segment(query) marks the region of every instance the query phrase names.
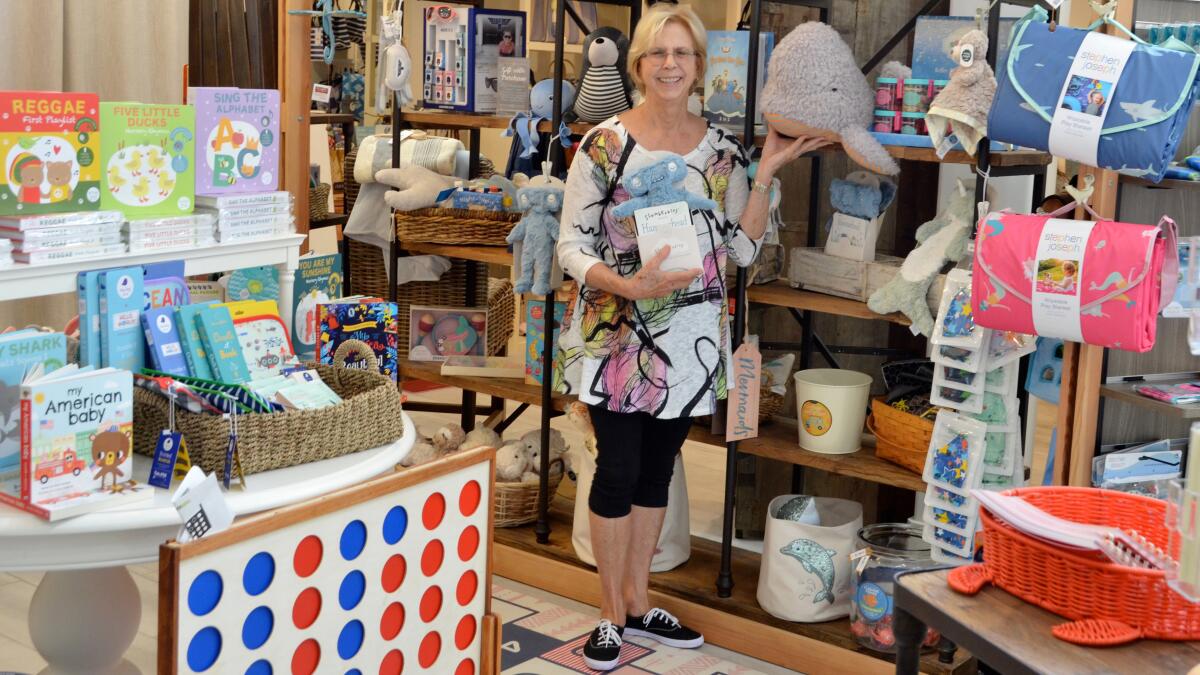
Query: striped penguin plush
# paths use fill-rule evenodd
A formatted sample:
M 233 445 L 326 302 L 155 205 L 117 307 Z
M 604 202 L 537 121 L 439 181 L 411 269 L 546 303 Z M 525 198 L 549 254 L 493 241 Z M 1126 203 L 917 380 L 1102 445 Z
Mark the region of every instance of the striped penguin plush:
M 584 61 L 580 82 L 573 109 L 566 117 L 570 121 L 577 120 L 590 123 L 599 123 L 632 107 L 631 91 L 633 86 L 626 70 L 626 61 L 630 40 L 619 30 L 612 27 L 601 27 L 587 35 L 583 49 Z

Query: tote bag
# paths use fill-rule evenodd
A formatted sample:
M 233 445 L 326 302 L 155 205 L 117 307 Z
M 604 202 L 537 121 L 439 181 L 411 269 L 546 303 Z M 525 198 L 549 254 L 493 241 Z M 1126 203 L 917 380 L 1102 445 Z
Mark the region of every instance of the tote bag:
M 674 470 L 669 489 L 669 499 L 667 511 L 651 565 L 650 572 L 660 572 L 672 569 L 687 561 L 690 555 L 691 539 L 687 489 L 682 454 L 676 454 Z M 573 522 L 572 541 L 576 553 L 580 560 L 592 566 L 596 565 L 590 537 L 590 530 L 588 498 L 596 468 L 595 459 L 586 451 L 573 449 L 573 462 L 578 478 Z
M 821 622 L 848 616 L 852 597 L 851 564 L 849 557 L 855 547 L 855 537 L 862 524 L 862 504 L 849 500 L 816 497 L 809 508 L 815 510 L 817 525 L 776 518 L 781 506 L 799 495 L 783 495 L 772 500 L 768 507 L 763 553 L 756 600 L 764 610 L 775 617 L 795 622 Z

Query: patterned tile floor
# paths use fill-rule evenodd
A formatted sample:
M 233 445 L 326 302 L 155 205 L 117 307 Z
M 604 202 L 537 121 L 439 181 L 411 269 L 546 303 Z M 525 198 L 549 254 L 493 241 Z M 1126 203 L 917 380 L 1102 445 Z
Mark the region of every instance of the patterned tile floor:
M 493 584 L 493 609 L 504 623 L 501 668 L 502 675 L 569 675 L 594 672 L 585 665 L 581 655 L 583 646 L 596 623 L 596 609 L 497 577 Z M 619 675 L 781 675 L 794 672 L 710 645 L 694 650 L 683 650 L 666 647 L 645 638 L 629 638 L 623 647 L 620 666 L 612 672 Z

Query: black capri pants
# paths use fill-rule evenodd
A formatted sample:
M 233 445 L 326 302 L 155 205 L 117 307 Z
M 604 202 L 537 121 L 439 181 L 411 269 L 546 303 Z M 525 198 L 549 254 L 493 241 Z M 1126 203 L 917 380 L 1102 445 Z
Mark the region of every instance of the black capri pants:
M 589 508 L 596 515 L 607 518 L 618 518 L 630 514 L 632 505 L 648 508 L 666 508 L 676 454 L 680 451 L 692 424 L 692 418 L 658 419 L 646 412 L 618 413 L 599 406 L 588 405 L 597 443 L 596 471 L 589 496 Z

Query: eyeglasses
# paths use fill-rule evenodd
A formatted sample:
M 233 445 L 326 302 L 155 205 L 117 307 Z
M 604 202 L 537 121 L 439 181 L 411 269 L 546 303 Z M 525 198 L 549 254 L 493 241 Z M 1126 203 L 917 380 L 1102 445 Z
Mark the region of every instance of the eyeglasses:
M 659 64 L 664 63 L 668 55 L 672 55 L 676 62 L 681 62 L 687 59 L 694 58 L 700 54 L 697 51 L 683 48 L 670 50 L 659 48 L 654 48 L 645 52 L 644 58 L 652 63 Z

